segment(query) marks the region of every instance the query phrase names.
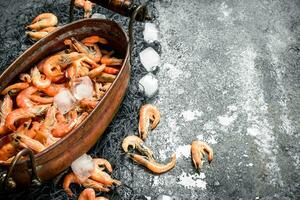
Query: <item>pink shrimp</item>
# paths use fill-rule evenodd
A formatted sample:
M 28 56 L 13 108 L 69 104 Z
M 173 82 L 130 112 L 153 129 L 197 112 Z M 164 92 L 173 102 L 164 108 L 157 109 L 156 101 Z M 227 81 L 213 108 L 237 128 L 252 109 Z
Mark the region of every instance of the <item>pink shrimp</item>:
M 50 96 L 54 97 L 57 93 L 58 94 L 61 89 L 65 87 L 65 85 L 63 84 L 55 84 L 53 83 L 48 87 L 41 90 L 49 96 Z
M 12 92 L 15 93 L 21 90 L 25 89 L 29 87 L 29 84 L 27 83 L 21 82 L 23 83 L 16 83 L 5 88 L 1 93 L 2 95 L 6 95 L 8 92 Z
M 64 136 L 76 126 L 77 122 L 77 112 L 73 110 L 68 113 L 68 118 L 69 118 L 67 122 L 62 123 L 58 123 L 52 131 L 52 135 L 55 137 L 59 137 L 60 138 Z
M 8 114 L 12 111 L 13 107 L 13 103 L 12 100 L 9 95 L 7 95 L 5 96 L 0 108 L 0 135 L 6 134 L 9 130 L 8 129 L 5 125 L 5 120 Z
M 33 23 L 29 25 L 25 28 L 29 28 L 33 30 L 37 30 L 37 31 L 44 28 L 48 27 L 52 27 L 57 25 L 58 21 L 57 17 L 54 14 L 50 13 L 43 13 L 39 15 L 31 22 Z
M 20 119 L 35 117 L 36 116 L 41 115 L 51 106 L 49 105 L 37 105 L 39 106 L 34 106 L 27 108 L 19 108 L 12 111 L 7 115 L 6 119 L 5 126 L 11 130 L 14 131 L 16 130 L 14 123 Z
M 49 87 L 51 83 L 51 81 L 43 75 L 40 74 L 40 72 L 37 67 L 33 67 L 35 68 L 32 68 L 31 73 L 31 77 L 32 83 L 35 87 L 39 89 L 43 89 Z
M 32 106 L 36 105 L 35 103 L 30 100 L 30 96 L 34 93 L 38 91 L 38 89 L 36 87 L 32 86 L 30 86 L 19 93 L 16 99 L 16 102 L 19 107 L 22 108 L 32 107 Z

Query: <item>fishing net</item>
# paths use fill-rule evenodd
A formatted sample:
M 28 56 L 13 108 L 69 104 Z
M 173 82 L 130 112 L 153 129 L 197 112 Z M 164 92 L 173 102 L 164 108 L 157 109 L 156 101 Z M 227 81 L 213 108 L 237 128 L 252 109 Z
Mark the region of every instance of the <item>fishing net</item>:
M 112 122 L 105 132 L 103 136 L 88 153 L 94 157 L 99 157 L 106 158 L 113 166 L 114 171 L 112 176 L 122 181 L 122 185 L 114 188 L 108 193 L 102 194 L 97 192 L 97 196 L 102 195 L 114 199 L 146 199 L 143 195 L 139 194 L 131 187 L 133 182 L 133 164 L 122 151 L 120 145 L 123 139 L 128 135 L 137 132 L 138 124 L 138 112 L 140 107 L 146 100 L 143 94 L 139 91 L 138 80 L 148 72 L 141 66 L 138 53 L 143 49 L 151 45 L 157 52 L 161 51 L 159 43 L 153 43 L 150 45 L 144 42 L 142 32 L 144 27 L 143 23 L 138 22 L 134 24 L 134 44 L 131 77 L 129 87 L 119 110 Z M 13 61 L 35 42 L 25 36 L 25 26 L 31 22 L 34 17 L 41 13 L 48 12 L 54 13 L 59 18 L 59 25 L 63 25 L 68 23 L 69 1 L 65 0 L 32 0 L 26 1 L 22 0 L 0 1 L 0 11 L 1 15 L 0 22 L 0 71 L 3 72 Z M 53 199 L 57 200 L 69 198 L 61 186 L 61 177 L 55 180 L 44 184 L 38 187 L 32 187 L 11 192 L 0 192 L 0 199 Z M 127 31 L 129 19 L 99 6 L 95 6 L 93 13 L 100 13 L 106 16 L 106 18 L 116 21 Z M 147 1 L 148 7 L 155 21 L 158 16 L 154 1 Z M 73 199 L 76 199 L 83 188 L 77 185 L 70 186 L 74 192 Z M 74 20 L 83 18 L 83 10 L 75 8 L 74 13 Z

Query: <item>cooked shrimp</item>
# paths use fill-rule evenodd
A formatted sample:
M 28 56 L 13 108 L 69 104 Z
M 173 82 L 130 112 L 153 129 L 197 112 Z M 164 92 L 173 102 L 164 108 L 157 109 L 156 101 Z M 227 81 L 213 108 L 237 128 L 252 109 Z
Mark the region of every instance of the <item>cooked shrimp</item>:
M 209 145 L 204 142 L 196 140 L 192 142 L 191 149 L 192 158 L 195 168 L 199 170 L 200 169 L 201 169 L 203 164 L 202 157 L 203 159 L 203 154 L 208 154 L 208 158 L 209 164 L 213 159 L 213 150 Z
M 15 93 L 21 90 L 25 89 L 29 87 L 29 84 L 27 83 L 22 82 L 24 83 L 16 83 L 5 88 L 1 93 L 1 95 L 5 95 L 9 92 L 11 93 Z
M 88 76 L 91 78 L 93 78 L 102 74 L 103 70 L 104 70 L 106 65 L 103 64 L 99 66 L 100 67 L 95 68 L 88 72 Z
M 91 14 L 93 5 L 94 5 L 93 3 L 87 0 L 75 0 L 74 5 L 77 7 L 83 8 L 85 12 L 84 13 L 84 18 L 89 18 L 89 17 Z
M 32 150 L 37 153 L 38 153 L 44 150 L 46 147 L 38 141 L 29 137 L 25 135 L 16 133 L 15 135 L 14 133 L 15 140 L 18 141 L 21 147 L 28 148 Z
M 102 82 L 111 83 L 115 80 L 116 76 L 114 75 L 102 72 L 97 76 L 95 77 L 97 81 Z
M 154 160 L 153 153 L 153 152 L 150 148 L 145 145 L 142 139 L 134 135 L 130 135 L 125 138 L 122 143 L 122 147 L 125 152 L 128 153 L 129 149 L 129 147 L 132 147 L 133 149 L 137 149 L 138 151 L 144 155 L 146 155 L 150 160 Z
M 51 81 L 43 75 L 41 75 L 41 74 L 37 67 L 33 67 L 35 68 L 32 68 L 31 73 L 31 77 L 32 83 L 35 87 L 39 89 L 43 89 L 49 87 L 51 83 Z
M 70 188 L 70 184 L 72 183 L 81 184 L 81 183 L 77 176 L 72 172 L 68 174 L 67 174 L 64 179 L 63 184 L 63 189 L 67 192 L 70 197 L 74 196 L 73 195 L 73 193 Z
M 13 141 L 12 142 L 5 144 L 0 148 L 0 161 L 6 161 L 13 156 L 14 156 L 17 151 L 16 147 L 17 145 L 17 143 Z
M 7 94 L 4 98 L 3 102 L 1 103 L 0 112 L 0 135 L 8 133 L 9 130 L 8 129 L 5 125 L 5 120 L 8 114 L 12 111 L 13 107 L 13 103 L 11 97 L 8 95 Z
M 58 123 L 52 131 L 52 135 L 55 137 L 59 137 L 60 138 L 64 136 L 76 126 L 77 122 L 77 112 L 73 110 L 68 113 L 68 118 L 69 118 L 67 122 L 62 123 Z
M 101 166 L 105 167 L 105 169 L 109 171 L 111 174 L 112 172 L 112 167 L 110 163 L 106 159 L 100 158 L 94 158 L 93 161 L 94 162 L 96 166 Z
M 54 79 L 59 78 L 64 75 L 63 74 L 62 69 L 66 67 L 73 62 L 83 57 L 83 55 L 76 52 L 73 52 L 69 54 L 61 54 L 52 56 L 47 59 L 43 65 L 43 71 L 46 76 L 52 81 Z
M 89 113 L 88 112 L 84 112 L 77 118 L 77 122 L 76 126 L 77 126 L 82 123 L 83 120 L 87 117 Z
M 82 107 L 85 108 L 89 110 L 91 110 L 95 108 L 97 106 L 98 102 L 99 101 L 85 98 L 81 100 L 80 100 L 79 104 L 81 108 Z
M 111 66 L 113 66 L 122 65 L 123 61 L 123 59 L 119 59 L 114 57 L 110 58 L 110 57 L 106 55 L 101 58 L 101 63 L 104 64 Z
M 129 153 L 130 158 L 131 158 L 136 162 L 144 166 L 153 172 L 159 174 L 164 173 L 170 170 L 175 167 L 176 163 L 176 155 L 174 154 L 173 153 L 172 158 L 170 162 L 164 165 L 162 164 L 160 164 L 152 160 L 147 159 L 147 157 L 143 156 L 137 154 Z
M 15 131 L 16 129 L 14 123 L 20 119 L 35 117 L 36 116 L 41 115 L 51 106 L 49 105 L 37 105 L 39 106 L 34 106 L 27 108 L 19 108 L 14 110 L 7 115 L 5 124 L 8 129 Z
M 26 133 L 27 136 L 31 138 L 34 138 L 36 136 L 37 132 L 39 129 L 41 125 L 39 122 L 34 121 L 33 123 L 32 121 L 32 126 Z
M 72 36 L 71 41 L 73 46 L 78 52 L 83 53 L 89 58 L 93 60 L 95 63 L 99 62 L 102 56 L 100 49 L 96 46 L 98 45 L 93 45 L 94 49 L 94 51 L 91 50 L 86 46 L 77 40 L 73 37 Z M 71 44 L 68 41 L 64 43 Z
M 81 41 L 84 45 L 88 46 L 92 46 L 97 43 L 106 44 L 104 45 L 108 44 L 108 41 L 105 39 L 95 35 L 94 36 L 90 36 L 85 38 L 82 40 Z
M 140 110 L 139 127 L 139 136 L 144 140 L 146 139 L 148 135 L 148 131 L 150 127 L 150 121 L 152 121 L 151 129 L 157 128 L 156 127 L 160 120 L 160 114 L 158 108 L 150 104 L 145 104 L 147 105 L 143 105 Z
M 121 182 L 115 179 L 111 178 L 112 177 L 101 169 L 103 168 L 99 168 L 98 164 L 96 163 L 95 162 L 95 167 L 91 174 L 90 178 L 93 180 L 99 182 L 97 183 L 101 183 L 106 186 L 119 185 L 121 185 Z
M 61 89 L 65 87 L 65 85 L 63 84 L 56 84 L 52 83 L 50 86 L 44 89 L 41 90 L 49 96 L 50 96 L 54 97 L 57 93 L 58 94 Z
M 58 20 L 56 16 L 52 13 L 43 13 L 39 15 L 31 22 L 33 23 L 29 25 L 25 28 L 30 28 L 30 29 L 38 31 L 44 28 L 56 26 L 58 22 Z
M 54 99 L 54 97 L 43 97 L 38 94 L 32 94 L 30 97 L 31 100 L 40 104 L 48 104 L 53 103 Z
M 93 188 L 98 191 L 107 192 L 109 192 L 109 188 L 108 190 L 107 186 L 103 185 L 103 184 L 91 179 L 88 179 L 83 182 L 82 183 L 83 186 L 89 188 L 89 187 Z
M 104 72 L 110 74 L 114 74 L 115 75 L 119 73 L 119 70 L 111 67 L 105 67 L 103 71 Z
M 49 34 L 50 33 L 56 30 L 58 28 L 56 27 L 49 27 L 42 29 L 38 31 L 29 31 L 25 32 L 31 39 L 35 40 L 39 40 L 43 38 Z
M 31 76 L 30 75 L 26 73 L 22 73 L 22 75 L 21 73 L 19 77 L 20 79 L 20 80 L 26 83 L 31 83 Z
M 87 188 L 85 189 L 81 192 L 79 198 L 78 196 L 78 200 L 108 200 L 107 198 L 103 197 L 96 197 L 95 191 L 91 188 Z
M 19 107 L 22 108 L 32 107 L 33 106 L 37 104 L 35 103 L 34 102 L 30 100 L 30 96 L 39 90 L 36 87 L 32 86 L 29 87 L 21 91 L 18 95 L 16 99 L 16 102 Z

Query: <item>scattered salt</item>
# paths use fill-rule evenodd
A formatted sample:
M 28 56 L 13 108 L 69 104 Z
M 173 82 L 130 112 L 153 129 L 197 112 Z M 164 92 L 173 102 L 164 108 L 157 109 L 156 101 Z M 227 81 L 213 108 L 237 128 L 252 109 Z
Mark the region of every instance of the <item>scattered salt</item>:
M 74 104 L 76 101 L 72 94 L 68 89 L 64 88 L 60 90 L 60 91 L 56 96 L 55 94 L 54 100 L 54 104 L 62 114 L 64 114 L 68 112 L 72 109 Z
M 191 145 L 184 145 L 177 147 L 176 152 L 177 159 L 178 158 L 179 158 L 183 156 L 183 157 L 188 158 L 191 156 Z
M 189 110 L 185 110 L 187 111 L 182 112 L 182 115 L 185 121 L 191 121 L 196 119 L 196 118 L 201 116 L 202 114 L 202 112 L 200 112 L 197 110 L 193 111 Z
M 106 16 L 102 14 L 98 13 L 94 13 L 91 17 L 92 18 L 102 19 L 106 19 Z
M 149 43 L 156 41 L 159 39 L 159 32 L 156 25 L 152 23 L 145 23 L 145 28 L 143 32 L 144 38 L 144 40 L 148 42 Z
M 75 85 L 72 87 L 72 91 L 74 96 L 77 100 L 80 100 L 84 98 L 88 98 L 88 99 L 93 97 L 93 84 L 91 80 L 88 76 L 84 76 L 84 77 L 77 78 L 75 81 Z
M 203 173 L 191 175 L 184 172 L 180 175 L 178 184 L 182 185 L 187 188 L 189 189 L 197 187 L 197 188 L 206 189 L 206 183 L 203 179 L 205 178 L 205 174 Z
M 84 154 L 78 158 L 74 161 L 72 162 L 71 166 L 72 170 L 81 181 L 83 181 L 87 179 L 90 175 L 90 174 L 94 169 L 94 163 L 92 157 L 86 154 Z
M 141 62 L 145 68 L 148 72 L 154 71 L 156 68 L 160 66 L 161 62 L 159 54 L 151 47 L 149 47 L 140 52 L 140 54 L 139 54 Z
M 149 98 L 153 96 L 158 90 L 158 81 L 154 76 L 152 73 L 148 73 L 148 74 L 141 78 L 139 82 L 139 89 L 144 92 L 145 95 Z
M 172 197 L 165 195 L 159 195 L 157 198 L 157 200 L 172 200 Z
M 222 116 L 219 116 L 217 117 L 220 124 L 224 126 L 228 126 L 233 122 L 236 120 L 237 116 L 235 115 L 230 116 L 226 115 Z

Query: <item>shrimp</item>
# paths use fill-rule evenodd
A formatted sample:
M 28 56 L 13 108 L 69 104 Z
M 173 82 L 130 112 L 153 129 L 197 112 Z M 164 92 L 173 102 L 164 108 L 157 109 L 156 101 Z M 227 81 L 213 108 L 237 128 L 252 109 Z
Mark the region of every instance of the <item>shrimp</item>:
M 38 153 L 44 150 L 46 147 L 38 141 L 29 137 L 25 135 L 16 133 L 15 135 L 14 133 L 15 140 L 18 141 L 21 147 L 28 148 L 32 150 L 37 153 Z
M 128 153 L 129 149 L 129 147 L 132 147 L 133 149 L 137 149 L 138 151 L 144 155 L 146 155 L 150 160 L 154 160 L 153 151 L 148 147 L 144 144 L 143 140 L 138 137 L 134 135 L 130 135 L 125 138 L 122 143 L 122 147 L 125 153 Z
M 110 190 L 102 184 L 97 182 L 90 179 L 88 179 L 82 182 L 83 181 L 80 181 L 78 177 L 72 172 L 68 174 L 67 174 L 64 179 L 63 184 L 63 188 L 68 194 L 71 198 L 73 195 L 73 193 L 70 188 L 70 184 L 72 183 L 76 183 L 81 185 L 81 184 L 86 187 L 90 187 L 95 189 L 99 191 L 107 192 Z
M 43 72 L 51 81 L 57 79 L 59 79 L 64 76 L 61 70 L 66 67 L 73 62 L 83 57 L 83 55 L 76 52 L 73 52 L 69 54 L 64 54 L 54 55 L 50 57 L 44 62 L 43 67 Z
M 100 49 L 96 46 L 98 45 L 93 45 L 94 49 L 94 51 L 92 51 L 86 46 L 77 40 L 73 37 L 71 37 L 71 43 L 68 38 L 67 41 L 64 42 L 70 45 L 74 45 L 73 46 L 76 50 L 77 51 L 81 53 L 84 53 L 87 57 L 91 59 L 95 62 L 99 62 L 102 56 Z
M 5 120 L 8 114 L 12 111 L 13 107 L 13 103 L 11 97 L 8 95 L 5 96 L 0 108 L 0 135 L 6 134 L 9 131 L 5 125 Z
M 92 170 L 90 178 L 93 180 L 103 184 L 103 185 L 108 186 L 117 185 L 121 185 L 121 182 L 115 179 L 111 178 L 111 176 L 105 172 L 104 173 L 103 168 L 100 168 L 98 164 L 104 165 L 110 172 L 110 170 L 112 171 L 110 164 L 106 160 L 102 159 L 103 160 L 98 160 L 94 161 L 95 166 L 93 172 Z
M 29 25 L 25 28 L 27 28 L 38 31 L 44 28 L 56 26 L 58 22 L 58 20 L 56 16 L 52 13 L 43 13 L 39 15 L 31 22 L 33 23 Z
M 5 144 L 0 148 L 0 161 L 6 161 L 14 155 L 16 154 L 17 150 L 16 148 L 17 144 L 16 142 L 12 141 L 12 142 Z
M 88 76 L 91 78 L 93 78 L 99 75 L 101 75 L 103 70 L 105 69 L 106 65 L 102 65 L 104 64 L 100 65 L 99 67 L 95 68 L 88 72 Z
M 88 110 L 92 110 L 93 109 L 97 106 L 98 102 L 97 100 L 93 100 L 85 98 L 81 100 L 80 99 L 79 105 L 80 103 L 80 107 L 87 108 Z
M 48 87 L 41 90 L 49 96 L 50 96 L 54 97 L 57 93 L 58 94 L 61 89 L 65 87 L 64 84 L 53 84 L 53 83 Z
M 82 123 L 83 120 L 87 117 L 89 113 L 88 112 L 84 112 L 77 118 L 77 122 L 76 126 L 77 126 Z
M 114 74 L 115 75 L 119 73 L 119 70 L 111 67 L 105 67 L 103 71 L 104 72 L 110 74 Z
M 48 104 L 53 103 L 54 99 L 54 97 L 43 97 L 37 94 L 32 94 L 30 97 L 31 100 L 38 103 L 43 104 Z
M 29 87 L 29 84 L 27 83 L 22 82 L 24 83 L 16 83 L 5 88 L 1 93 L 1 95 L 5 95 L 10 92 L 11 93 L 15 93 L 21 90 L 25 89 Z
M 134 160 L 136 162 L 144 166 L 150 170 L 151 171 L 158 174 L 164 173 L 170 170 L 175 167 L 176 163 L 176 157 L 175 152 L 172 156 L 172 158 L 170 162 L 164 165 L 162 164 L 160 164 L 152 160 L 147 159 L 147 157 L 143 156 L 137 154 L 129 153 L 130 158 Z
M 50 146 L 58 140 L 60 139 L 52 136 L 51 132 L 52 130 L 55 126 L 57 122 L 56 117 L 57 109 L 55 106 L 51 106 L 48 110 L 46 115 L 45 120 L 40 126 L 40 127 L 35 136 L 35 139 L 39 141 L 47 147 Z
M 34 121 L 33 123 L 32 121 L 32 126 L 26 133 L 27 136 L 31 138 L 34 138 L 36 136 L 37 132 L 39 129 L 41 125 L 39 122 Z
M 35 68 L 32 68 L 31 73 L 31 77 L 32 83 L 35 87 L 39 89 L 43 89 L 49 87 L 51 83 L 51 81 L 43 75 L 40 74 L 40 72 L 37 67 L 33 67 Z
M 196 140 L 192 142 L 191 149 L 192 158 L 195 168 L 199 170 L 202 166 L 203 164 L 202 157 L 203 159 L 203 154 L 208 154 L 208 158 L 209 164 L 213 159 L 213 150 L 209 145 L 204 142 Z
M 73 110 L 74 111 L 69 112 L 68 114 L 69 118 L 67 122 L 59 123 L 58 123 L 52 131 L 52 135 L 55 137 L 59 137 L 60 138 L 64 136 L 76 126 L 77 122 L 77 112 Z
M 111 174 L 112 172 L 112 167 L 110 163 L 106 159 L 98 158 L 94 158 L 93 161 L 94 162 L 96 166 L 104 166 L 106 170 L 107 169 Z
M 36 116 L 41 115 L 51 106 L 49 105 L 37 105 L 39 106 L 34 106 L 27 108 L 19 108 L 14 110 L 7 115 L 5 123 L 5 126 L 11 130 L 14 131 L 16 130 L 14 123 L 20 119 L 35 117 Z
M 30 100 L 30 96 L 34 93 L 38 91 L 38 89 L 36 87 L 32 86 L 30 86 L 19 93 L 16 99 L 16 102 L 19 107 L 22 108 L 32 107 L 32 106 L 36 105 L 35 103 Z
M 39 40 L 46 36 L 50 33 L 56 30 L 58 28 L 56 27 L 48 27 L 46 28 L 45 28 L 41 30 L 35 32 L 33 31 L 29 31 L 25 32 L 31 39 L 35 40 Z
M 103 197 L 96 197 L 95 191 L 91 188 L 87 188 L 85 189 L 81 192 L 79 198 L 78 196 L 78 200 L 108 200 L 107 198 Z
M 115 80 L 116 76 L 114 75 L 102 72 L 96 77 L 95 77 L 98 82 L 102 82 L 111 83 Z
M 93 3 L 87 0 L 75 0 L 74 5 L 77 7 L 83 8 L 85 12 L 84 13 L 84 18 L 89 18 L 89 17 L 91 14 L 93 5 L 94 5 Z
M 120 59 L 113 57 L 110 58 L 109 56 L 105 55 L 101 58 L 101 63 L 104 64 L 112 66 L 122 65 L 123 61 L 123 59 Z
M 139 127 L 139 136 L 144 140 L 146 139 L 148 135 L 148 131 L 150 126 L 150 121 L 152 121 L 151 129 L 155 129 L 158 124 L 160 120 L 160 114 L 158 108 L 150 104 L 145 104 L 147 105 L 143 105 L 140 110 Z
M 19 77 L 20 79 L 20 80 L 26 83 L 31 83 L 31 76 L 30 75 L 26 73 L 22 73 L 22 75 L 21 73 Z
M 90 36 L 85 38 L 82 40 L 81 41 L 84 45 L 89 46 L 93 46 L 93 44 L 98 43 L 104 44 L 107 45 L 108 43 L 109 42 L 105 39 L 95 35 L 94 36 Z

